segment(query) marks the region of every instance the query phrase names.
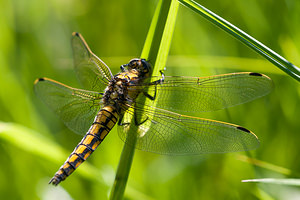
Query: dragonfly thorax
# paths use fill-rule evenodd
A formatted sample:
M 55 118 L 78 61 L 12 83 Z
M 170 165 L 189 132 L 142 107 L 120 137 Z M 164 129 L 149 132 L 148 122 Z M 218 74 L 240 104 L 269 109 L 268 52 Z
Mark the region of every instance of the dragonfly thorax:
M 141 91 L 141 87 L 140 86 L 146 77 L 148 77 L 151 69 L 149 64 L 143 59 L 133 59 L 127 64 L 122 66 L 121 68 L 123 72 L 116 74 L 110 82 L 106 89 L 104 94 L 103 101 L 105 105 L 112 105 L 117 108 L 118 108 L 120 104 L 127 104 L 131 105 L 137 97 Z

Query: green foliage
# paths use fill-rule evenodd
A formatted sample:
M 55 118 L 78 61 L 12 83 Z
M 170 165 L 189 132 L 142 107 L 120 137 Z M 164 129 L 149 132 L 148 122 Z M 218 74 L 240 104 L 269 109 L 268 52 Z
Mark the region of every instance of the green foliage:
M 240 29 L 230 23 L 209 10 L 197 3 L 191 0 L 179 0 L 182 4 L 193 10 L 207 19 L 239 40 L 254 50 L 267 59 L 272 63 L 291 76 L 300 82 L 300 69 L 275 52 Z
M 156 9 L 157 1 L 97 1 L 93 0 L 85 1 L 27 1 L 15 0 L 11 1 L 0 1 L 0 121 L 0 150 L 1 154 L 0 175 L 0 199 L 53 199 L 58 196 L 64 199 L 105 199 L 112 185 L 123 144 L 119 139 L 115 128 L 109 135 L 94 154 L 79 169 L 57 188 L 46 184 L 82 137 L 72 133 L 57 118 L 33 93 L 33 82 L 36 78 L 45 76 L 79 88 L 73 69 L 70 41 L 72 31 L 81 32 L 94 52 L 112 68 L 113 73 L 119 72 L 118 67 L 143 52 L 142 57 L 152 57 L 149 46 L 158 40 L 147 41 L 142 50 L 153 15 L 159 17 L 159 13 Z M 260 162 L 250 162 L 240 158 L 240 153 L 216 155 L 205 155 L 181 157 L 171 157 L 136 151 L 125 196 L 128 199 L 289 199 L 291 194 L 299 195 L 299 188 L 286 185 L 285 178 L 299 178 L 299 121 L 300 117 L 299 106 L 300 91 L 298 83 L 237 41 L 186 7 L 180 5 L 170 49 L 170 56 L 163 55 L 157 72 L 166 65 L 165 75 L 200 76 L 240 71 L 253 71 L 265 73 L 273 79 L 275 88 L 272 94 L 256 101 L 214 113 L 203 113 L 204 117 L 242 125 L 253 131 L 261 140 L 261 148 L 250 153 Z M 300 23 L 300 2 L 296 0 L 262 1 L 220 0 L 199 2 L 257 39 L 295 64 L 300 66 Z M 242 179 L 276 178 L 278 185 L 272 185 L 264 183 L 241 183 Z M 168 52 L 169 44 L 162 45 L 163 53 Z

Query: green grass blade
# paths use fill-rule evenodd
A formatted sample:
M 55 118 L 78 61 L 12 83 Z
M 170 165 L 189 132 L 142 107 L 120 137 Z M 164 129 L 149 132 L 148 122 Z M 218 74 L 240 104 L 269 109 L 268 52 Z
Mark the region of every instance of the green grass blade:
M 164 69 L 166 63 L 169 50 L 174 29 L 179 5 L 177 1 L 173 0 L 160 0 L 154 14 L 148 33 L 141 56 L 141 58 L 145 58 L 147 60 L 152 64 L 153 68 L 153 75 L 160 75 L 159 71 Z
M 291 175 L 295 175 L 299 176 L 299 174 L 297 173 L 292 172 L 291 170 L 277 165 L 275 165 L 271 163 L 267 162 L 252 158 L 249 157 L 244 155 L 238 155 L 237 159 L 244 162 L 249 163 L 256 166 L 275 172 L 289 176 Z
M 153 75 L 160 75 L 159 71 L 163 69 L 166 63 L 174 28 L 177 14 L 178 7 L 179 3 L 175 0 L 160 0 L 155 11 L 149 30 L 144 46 L 141 56 L 141 58 L 144 58 L 152 64 L 153 68 Z M 135 145 L 128 145 L 125 143 L 121 156 L 111 194 L 110 199 L 122 199 L 124 193 L 130 170 L 134 154 L 135 149 Z M 131 134 L 136 134 L 130 128 L 128 132 Z M 135 144 L 136 141 L 131 141 L 131 144 Z
M 125 143 L 123 148 L 118 167 L 115 178 L 114 185 L 113 185 L 110 197 L 111 200 L 115 200 L 122 199 L 123 197 L 127 182 L 131 167 L 134 155 L 135 149 L 135 145 L 136 139 L 135 141 L 131 141 L 133 145 L 129 145 Z M 135 137 L 131 137 L 134 138 L 135 140 Z
M 160 0 L 157 6 L 154 14 L 152 20 L 145 42 L 141 55 L 141 58 L 143 58 L 150 62 L 151 62 L 151 64 L 155 63 L 156 58 L 161 39 L 161 38 L 166 20 L 166 14 L 169 8 L 166 4 L 164 0 Z M 167 8 L 163 8 L 163 4 L 166 7 Z
M 283 71 L 298 81 L 300 81 L 300 69 L 272 50 L 246 33 L 230 23 L 201 5 L 191 0 L 177 0 L 182 4 L 191 9 L 219 27 L 227 32 L 258 53 L 267 59 Z
M 153 70 L 153 75 L 161 75 L 160 73 L 161 69 L 162 71 L 166 65 L 167 60 L 173 34 L 175 26 L 176 20 L 179 4 L 177 1 L 173 0 L 170 6 L 169 12 L 164 31 L 159 48 L 158 52 L 157 53 L 156 61 Z
M 264 178 L 262 179 L 254 179 L 242 180 L 242 182 L 248 182 L 263 183 L 267 183 L 283 185 L 298 186 L 300 186 L 300 179 L 291 179 L 293 178 L 285 179 L 269 178 Z

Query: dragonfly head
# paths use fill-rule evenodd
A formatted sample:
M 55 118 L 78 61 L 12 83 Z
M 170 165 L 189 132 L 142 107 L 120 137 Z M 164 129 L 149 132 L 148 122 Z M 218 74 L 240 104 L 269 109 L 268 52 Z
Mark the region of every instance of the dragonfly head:
M 150 75 L 152 69 L 150 63 L 149 63 L 144 59 L 138 59 L 137 58 L 130 60 L 130 62 L 126 65 L 128 70 L 129 71 L 135 71 L 141 77 L 146 77 Z

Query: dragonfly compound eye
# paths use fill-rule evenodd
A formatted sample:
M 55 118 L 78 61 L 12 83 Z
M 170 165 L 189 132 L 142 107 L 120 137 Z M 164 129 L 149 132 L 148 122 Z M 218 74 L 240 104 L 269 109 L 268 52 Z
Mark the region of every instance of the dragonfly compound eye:
M 133 59 L 128 63 L 127 67 L 128 65 L 128 70 L 133 70 L 133 69 L 137 71 L 142 75 L 148 74 L 149 73 L 151 69 L 151 65 L 144 59 Z
M 142 65 L 142 71 L 145 75 L 146 74 L 151 72 L 151 64 L 144 59 L 139 60 L 141 61 Z
M 131 60 L 130 61 L 128 64 L 128 69 L 135 69 L 139 67 L 137 66 L 139 66 L 141 62 L 139 61 L 141 60 L 136 58 Z

